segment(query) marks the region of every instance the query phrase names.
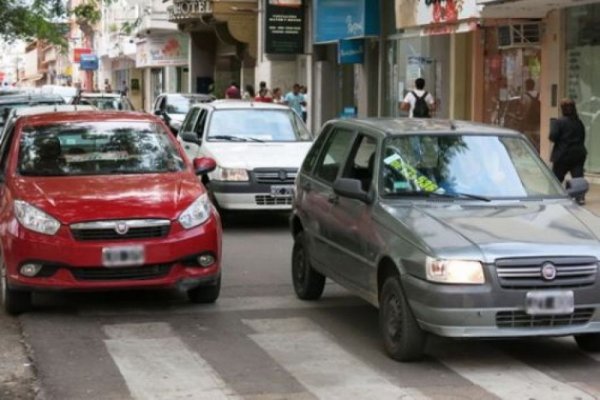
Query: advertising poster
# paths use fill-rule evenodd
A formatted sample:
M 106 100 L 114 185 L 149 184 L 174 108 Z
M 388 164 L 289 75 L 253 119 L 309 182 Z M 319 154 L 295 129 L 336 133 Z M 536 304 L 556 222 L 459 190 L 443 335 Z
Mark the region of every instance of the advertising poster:
M 265 31 L 265 52 L 268 54 L 300 54 L 304 52 L 304 10 L 301 0 L 268 0 L 266 8 Z

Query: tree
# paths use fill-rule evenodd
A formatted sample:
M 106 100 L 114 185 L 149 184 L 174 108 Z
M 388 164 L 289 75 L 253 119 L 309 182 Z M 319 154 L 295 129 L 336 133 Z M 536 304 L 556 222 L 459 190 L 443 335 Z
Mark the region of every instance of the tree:
M 35 38 L 44 40 L 57 45 L 66 45 L 65 35 L 67 31 L 66 19 L 67 13 L 62 0 L 34 0 L 33 2 L 26 0 L 0 0 L 0 31 L 0 35 L 8 40 L 17 39 L 31 39 Z

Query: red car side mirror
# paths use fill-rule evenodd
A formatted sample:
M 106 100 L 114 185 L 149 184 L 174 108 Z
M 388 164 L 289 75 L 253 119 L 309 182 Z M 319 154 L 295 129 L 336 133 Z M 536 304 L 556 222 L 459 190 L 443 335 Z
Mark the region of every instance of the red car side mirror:
M 217 164 L 215 160 L 211 158 L 207 157 L 202 157 L 200 158 L 194 158 L 193 162 L 195 173 L 198 175 L 203 175 L 208 173 L 214 171 L 217 166 Z

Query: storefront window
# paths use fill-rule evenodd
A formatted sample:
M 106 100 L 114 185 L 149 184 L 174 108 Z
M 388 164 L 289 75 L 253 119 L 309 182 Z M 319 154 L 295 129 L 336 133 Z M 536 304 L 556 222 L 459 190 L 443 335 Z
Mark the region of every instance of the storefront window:
M 517 130 L 526 134 L 538 150 L 540 146 L 540 109 L 539 86 L 541 70 L 541 50 L 538 45 L 530 44 L 521 47 L 513 45 L 500 46 L 497 26 L 484 29 L 485 47 L 484 94 L 484 122 Z
M 407 37 L 396 40 L 389 40 L 387 49 L 389 81 L 391 85 L 387 87 L 385 113 L 391 117 L 406 116 L 405 112 L 400 111 L 399 104 L 407 93 L 414 89 L 414 81 L 421 76 L 426 82 L 425 90 L 432 94 L 437 103 L 437 110 L 434 117 L 443 118 L 448 118 L 449 114 L 450 94 L 450 41 L 450 35 L 439 35 L 428 37 Z
M 567 8 L 566 17 L 566 94 L 576 102 L 580 117 L 586 128 L 586 146 L 588 150 L 588 156 L 585 169 L 589 172 L 600 172 L 600 30 L 598 26 L 600 22 L 600 3 L 586 6 Z

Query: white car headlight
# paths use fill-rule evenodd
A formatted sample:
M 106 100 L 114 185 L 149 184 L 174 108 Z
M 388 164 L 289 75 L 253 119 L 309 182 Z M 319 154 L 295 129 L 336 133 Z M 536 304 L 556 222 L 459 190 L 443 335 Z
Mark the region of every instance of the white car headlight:
M 217 167 L 214 172 L 214 180 L 221 181 L 236 181 L 238 182 L 249 181 L 248 173 L 245 169 L 237 168 L 222 168 L 218 166 Z
M 485 278 L 482 264 L 477 261 L 449 260 L 440 260 L 427 257 L 426 262 L 426 275 L 428 280 L 433 282 L 453 284 L 481 284 L 485 283 Z
M 16 218 L 22 226 L 28 229 L 42 234 L 53 235 L 60 229 L 60 222 L 55 219 L 41 210 L 24 201 L 19 200 L 15 200 L 14 207 Z
M 207 221 L 210 216 L 212 206 L 208 197 L 207 194 L 203 194 L 197 199 L 184 211 L 182 213 L 178 219 L 180 223 L 185 229 L 189 229 L 198 226 Z

